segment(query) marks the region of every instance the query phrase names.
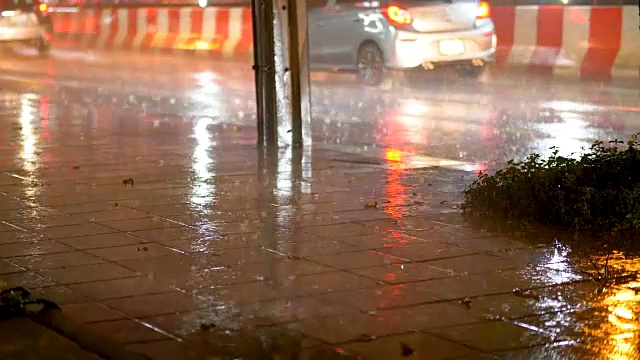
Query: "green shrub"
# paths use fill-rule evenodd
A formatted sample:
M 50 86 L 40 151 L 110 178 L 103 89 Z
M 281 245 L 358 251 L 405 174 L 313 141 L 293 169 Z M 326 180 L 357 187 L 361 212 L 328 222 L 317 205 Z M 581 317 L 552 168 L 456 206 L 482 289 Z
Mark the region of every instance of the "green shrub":
M 539 224 L 576 232 L 582 234 L 599 235 L 640 230 L 640 153 L 639 134 L 635 134 L 627 143 L 618 140 L 610 141 L 607 146 L 603 141 L 596 142 L 578 159 L 559 156 L 556 148 L 547 160 L 536 154 L 531 155 L 523 162 L 508 161 L 507 167 L 493 174 L 483 173 L 464 191 L 464 200 L 462 208 L 465 214 L 472 217 L 503 220 L 513 224 Z

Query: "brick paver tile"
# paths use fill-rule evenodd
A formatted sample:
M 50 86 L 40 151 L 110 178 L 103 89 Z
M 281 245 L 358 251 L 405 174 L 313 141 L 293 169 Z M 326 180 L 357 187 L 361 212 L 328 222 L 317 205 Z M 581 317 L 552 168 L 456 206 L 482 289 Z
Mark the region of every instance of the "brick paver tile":
M 73 266 L 88 265 L 102 263 L 105 261 L 88 253 L 74 251 L 61 253 L 37 255 L 23 257 L 11 258 L 11 262 L 26 268 L 33 269 L 49 269 Z
M 393 329 L 386 329 L 386 324 L 381 320 L 373 316 L 366 314 L 358 314 L 348 313 L 342 316 L 336 316 L 313 318 L 291 325 L 291 328 L 300 331 L 306 335 L 329 344 L 336 344 L 355 341 L 363 337 L 369 337 L 373 336 L 378 337 L 393 334 Z
M 0 329 L 0 358 L 5 359 L 66 359 L 89 360 L 99 360 L 101 358 L 95 354 L 84 350 L 79 345 L 55 332 L 30 320 L 25 317 L 14 317 L 7 319 L 3 319 Z
M 457 342 L 485 352 L 494 352 L 521 349 L 528 347 L 552 342 L 551 339 L 541 334 L 507 322 L 500 321 L 477 324 L 458 326 L 439 329 L 429 330 L 429 333 Z
M 2 221 L 0 219 L 0 235 L 1 235 L 6 232 L 12 232 L 17 230 L 19 231 L 24 230 L 8 222 Z
M 85 302 L 87 303 L 72 304 L 61 306 L 64 315 L 77 322 L 82 324 L 87 323 L 101 322 L 124 319 L 126 316 L 114 310 L 108 308 L 101 303 L 91 302 Z
M 98 224 L 88 223 L 85 224 L 53 227 L 42 229 L 41 233 L 51 239 L 55 239 L 71 237 L 77 237 L 110 233 L 117 231 Z
M 116 229 L 122 231 L 136 231 L 167 228 L 176 227 L 180 227 L 181 225 L 174 222 L 155 217 L 148 217 L 144 218 L 138 218 L 121 220 L 105 221 L 100 221 L 99 223 L 105 226 Z
M 365 268 L 351 269 L 350 272 L 379 281 L 396 284 L 408 282 L 414 282 L 449 277 L 453 275 L 450 271 L 433 267 L 422 263 L 399 263 L 390 265 L 367 267 Z
M 0 275 L 8 274 L 26 271 L 27 270 L 23 268 L 3 259 L 0 259 Z
M 359 310 L 369 312 L 375 311 L 381 309 L 401 307 L 439 301 L 437 298 L 424 291 L 414 284 L 399 284 L 395 285 L 380 285 L 369 288 L 317 295 L 322 299 L 339 304 L 348 305 Z
M 449 278 L 432 280 L 415 283 L 422 289 L 428 292 L 434 296 L 444 300 L 455 299 L 462 299 L 466 297 L 471 297 L 511 293 L 515 288 L 526 289 L 532 286 L 531 280 L 526 273 L 521 274 L 518 270 L 505 270 L 481 274 L 450 277 Z
M 492 255 L 480 254 L 473 254 L 466 256 L 458 257 L 441 260 L 430 261 L 425 263 L 430 266 L 459 274 L 478 274 L 490 272 L 498 270 L 512 269 L 520 266 L 519 262 Z
M 156 274 L 154 273 L 150 276 L 156 276 L 176 288 L 188 291 L 197 291 L 200 289 L 215 288 L 220 286 L 241 283 L 262 281 L 262 279 L 253 277 L 249 274 L 238 274 L 228 268 L 209 264 L 212 267 L 204 267 L 193 270 L 174 272 L 163 272 Z M 205 265 L 208 263 L 201 263 Z
M 112 247 L 130 245 L 145 243 L 148 241 L 123 233 L 116 232 L 112 233 L 78 237 L 64 238 L 56 239 L 60 242 L 78 249 L 94 249 Z
M 203 234 L 188 239 L 164 241 L 164 240 L 157 241 L 166 246 L 182 251 L 191 253 L 196 252 L 200 252 L 219 251 L 229 249 L 252 247 L 259 246 L 268 243 L 269 239 L 263 239 L 258 233 L 248 233 L 244 234 L 238 234 L 222 236 L 217 235 L 215 236 Z
M 94 222 L 104 222 L 122 220 L 129 220 L 136 219 L 145 218 L 149 217 L 149 214 L 138 210 L 118 207 L 109 210 L 87 213 L 83 213 L 82 216 L 83 217 Z
M 276 299 L 287 295 L 284 291 L 277 289 L 272 285 L 264 281 L 254 281 L 256 282 L 231 284 L 227 285 L 206 287 L 195 290 L 193 293 L 204 299 L 205 303 L 210 304 L 222 304 L 227 303 L 236 305 L 252 303 L 260 301 L 266 301 Z
M 34 272 L 20 272 L 18 273 L 5 274 L 0 277 L 0 287 L 5 288 L 16 287 L 20 286 L 24 287 L 28 289 L 33 288 L 39 288 L 57 285 L 54 281 Z
M 483 320 L 476 317 L 473 313 L 466 310 L 463 306 L 452 303 L 434 303 L 378 311 L 376 316 L 384 322 L 388 327 L 393 329 L 420 330 L 451 326 L 457 325 L 478 323 Z
M 276 282 L 293 281 L 300 276 L 325 273 L 335 271 L 335 269 L 326 266 L 302 259 L 283 259 L 269 263 L 242 264 L 230 266 L 228 268 L 240 278 L 255 280 L 263 279 Z
M 338 271 L 324 273 L 299 276 L 289 282 L 285 289 L 289 294 L 302 295 L 320 294 L 325 293 L 342 291 L 368 288 L 376 286 L 377 282 L 360 276 Z
M 308 257 L 308 260 L 322 264 L 331 267 L 339 269 L 354 269 L 395 264 L 406 262 L 408 262 L 408 260 L 399 257 L 393 256 L 374 250 L 366 250 L 368 251 L 363 251 L 343 253 L 327 255 Z
M 360 356 L 364 359 L 371 359 L 400 360 L 410 358 L 436 360 L 457 359 L 465 357 L 474 358 L 478 358 L 484 354 L 480 353 L 465 346 L 440 338 L 426 334 L 415 333 L 415 334 L 391 336 L 379 338 L 369 342 L 359 342 L 347 344 L 341 346 L 349 355 Z
M 209 257 L 214 264 L 224 266 L 231 266 L 243 264 L 249 264 L 274 262 L 279 260 L 283 260 L 288 257 L 284 254 L 274 251 L 270 251 L 270 249 L 256 246 L 257 247 L 251 247 L 231 249 L 221 250 L 216 252 L 206 253 L 204 255 L 196 254 L 195 257 Z M 210 258 L 213 254 L 214 258 Z
M 301 257 L 308 257 L 355 252 L 361 251 L 362 249 L 347 243 L 329 239 L 325 239 L 321 240 L 313 238 L 314 239 L 300 239 L 299 241 L 295 241 L 279 246 L 282 251 L 290 255 Z
M 516 296 L 512 293 L 495 295 L 476 297 L 470 300 L 470 309 L 479 316 L 494 318 L 517 318 L 536 314 L 546 310 L 537 308 L 538 302 L 536 299 Z M 555 302 L 554 305 L 560 305 Z
M 336 239 L 347 238 L 352 236 L 356 236 L 370 234 L 376 232 L 372 229 L 370 229 L 359 223 L 353 222 L 347 222 L 349 223 L 330 225 L 314 226 L 303 228 L 307 234 L 311 234 L 326 239 Z
M 489 235 L 479 236 L 475 229 L 470 229 L 465 227 L 464 229 L 468 234 L 466 237 L 460 237 L 454 236 L 443 241 L 449 244 L 480 252 L 493 252 L 498 251 L 524 249 L 529 247 L 528 243 L 519 241 L 496 235 Z
M 591 359 L 598 358 L 598 355 L 605 357 L 610 354 L 609 349 L 603 347 L 601 355 L 590 349 L 588 345 L 577 343 L 572 344 L 571 342 L 562 341 L 555 344 L 547 344 L 529 347 L 524 349 L 494 353 L 493 359 L 497 358 L 502 359 L 546 359 L 552 356 L 558 359 Z M 633 350 L 627 352 L 623 350 L 619 352 L 633 356 L 636 352 Z
M 86 213 L 91 213 L 101 211 L 105 211 L 113 209 L 113 201 L 102 201 L 82 203 L 81 202 L 75 203 L 69 199 L 64 199 L 67 204 L 61 205 L 57 205 L 57 207 L 61 212 L 78 216 L 82 216 L 83 219 Z M 119 201 L 120 206 L 125 206 L 125 201 Z
M 103 300 L 128 297 L 148 294 L 168 292 L 172 289 L 164 283 L 150 279 L 147 277 L 130 278 L 95 282 L 73 285 L 68 286 L 71 290 L 95 300 Z
M 87 329 L 91 331 L 95 331 L 110 337 L 125 344 L 147 342 L 159 340 L 166 340 L 171 338 L 157 331 L 143 323 L 135 320 L 127 319 L 122 320 L 116 320 L 86 324 Z
M 88 302 L 91 300 L 87 297 L 83 296 L 69 289 L 68 287 L 60 285 L 56 285 L 52 286 L 48 286 L 43 288 L 30 288 L 28 289 L 32 294 L 35 297 L 43 298 L 53 302 L 58 305 L 77 304 Z
M 149 257 L 126 260 L 118 260 L 117 263 L 128 268 L 141 273 L 152 274 L 158 276 L 175 273 L 191 271 L 208 267 L 206 263 L 204 264 L 193 257 L 185 254 L 175 252 L 170 255 Z
M 41 233 L 36 232 L 16 230 L 17 231 L 12 231 L 0 233 L 0 244 L 9 244 L 29 242 L 35 242 L 49 240 L 51 240 Z
M 195 309 L 201 306 L 204 306 L 202 300 L 188 293 L 177 291 L 172 291 L 166 293 L 147 295 L 142 295 L 124 299 L 108 300 L 103 303 L 107 306 L 122 312 L 129 316 L 139 318 L 164 314 L 168 314 L 184 312 Z
M 43 275 L 56 281 L 61 284 L 75 284 L 107 280 L 126 278 L 136 276 L 136 272 L 130 270 L 118 265 L 109 263 L 102 263 L 98 264 L 74 266 L 64 268 L 44 270 L 40 272 Z
M 173 335 L 182 338 L 187 338 L 191 335 L 197 333 L 204 333 L 201 328 L 201 325 L 215 325 L 216 328 L 223 328 L 228 329 L 232 327 L 230 322 L 223 320 L 225 313 L 232 314 L 237 317 L 236 307 L 219 307 L 223 311 L 219 311 L 215 306 L 210 307 L 205 307 L 201 310 L 173 313 L 167 313 L 160 315 L 154 315 L 141 319 L 146 323 L 156 328 Z M 234 327 L 238 324 L 234 322 Z
M 245 221 L 229 223 L 225 223 L 219 224 L 220 232 L 225 235 L 233 235 L 258 232 L 262 227 L 261 222 L 250 221 Z
M 378 251 L 399 257 L 408 259 L 414 261 L 429 261 L 467 255 L 473 253 L 472 251 L 441 243 L 431 242 L 417 242 L 401 246 L 391 246 L 379 249 Z
M 324 298 L 317 296 L 308 296 L 306 297 L 286 298 L 256 303 L 247 304 L 240 307 L 239 310 L 243 317 L 247 318 L 257 325 L 264 325 L 286 323 L 307 320 L 311 318 L 322 317 L 341 317 L 349 315 L 356 315 L 361 312 L 343 303 L 325 301 Z
M 49 254 L 67 252 L 72 251 L 73 249 L 63 244 L 57 242 L 44 240 L 46 241 L 29 242 L 10 244 L 4 244 L 0 245 L 0 258 L 20 257 L 24 256 Z
M 172 227 L 172 228 L 150 229 L 152 230 L 133 231 L 129 233 L 132 235 L 148 241 L 158 242 L 173 241 L 189 239 L 196 238 L 202 235 L 199 230 L 193 228 L 187 227 Z
M 69 215 L 51 215 L 39 216 L 37 217 L 31 217 L 27 216 L 10 220 L 9 222 L 24 229 L 31 230 L 35 230 L 52 227 L 60 227 L 85 224 L 89 221 L 81 217 Z M 34 212 L 40 214 L 42 212 Z
M 128 345 L 127 348 L 136 352 L 146 355 L 155 360 L 174 360 L 178 359 L 191 360 L 197 360 L 206 359 L 203 355 L 203 351 L 198 351 L 194 349 L 188 344 L 187 344 L 173 340 L 163 340 L 157 341 Z M 212 356 L 215 354 L 208 354 Z
M 87 252 L 99 257 L 112 261 L 119 261 L 137 259 L 149 258 L 166 256 L 179 254 L 178 252 L 161 245 L 153 243 L 149 243 L 143 244 L 130 245 L 96 249 L 89 249 Z
M 622 327 L 610 324 L 616 320 L 625 321 L 625 317 L 624 310 L 619 310 L 612 312 L 609 308 L 605 307 L 594 306 L 594 307 L 583 309 L 563 309 L 560 307 L 556 312 L 541 312 L 526 317 L 522 317 L 517 319 L 518 324 L 533 329 L 539 329 L 548 335 L 559 341 L 565 339 L 587 339 L 596 334 L 610 338 L 622 337 L 627 336 L 629 330 Z
M 391 232 L 393 233 L 374 234 L 344 238 L 339 241 L 341 241 L 352 245 L 361 250 L 372 249 L 381 249 L 389 247 L 390 248 L 410 246 L 416 244 L 421 244 L 428 241 L 421 239 L 397 232 Z
M 547 313 L 555 313 L 579 308 L 582 303 L 585 299 L 598 303 L 598 291 L 599 283 L 588 281 L 587 282 L 571 283 L 559 286 L 553 286 L 531 290 L 531 296 L 528 297 L 518 296 L 512 293 L 492 296 L 484 296 L 471 299 L 470 307 L 474 311 L 480 314 L 503 318 L 514 319 L 532 316 Z

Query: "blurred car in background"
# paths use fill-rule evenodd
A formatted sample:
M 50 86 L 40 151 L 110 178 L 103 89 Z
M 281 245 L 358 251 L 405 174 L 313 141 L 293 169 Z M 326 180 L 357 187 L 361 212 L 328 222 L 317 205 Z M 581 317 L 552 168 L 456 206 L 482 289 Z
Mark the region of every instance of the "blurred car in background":
M 53 33 L 53 27 L 51 19 L 48 15 L 48 5 L 37 0 L 0 0 L 0 43 L 24 43 L 35 47 L 41 56 L 47 56 L 50 50 Z
M 431 69 L 441 65 L 456 66 L 460 75 L 475 78 L 480 77 L 488 64 L 494 61 L 497 39 L 493 22 L 490 16 L 491 10 L 488 2 L 475 0 L 386 0 L 374 1 L 340 0 L 309 0 L 309 24 L 310 60 L 312 69 L 333 71 L 346 70 L 356 71 L 364 84 L 374 86 L 382 82 L 388 70 Z

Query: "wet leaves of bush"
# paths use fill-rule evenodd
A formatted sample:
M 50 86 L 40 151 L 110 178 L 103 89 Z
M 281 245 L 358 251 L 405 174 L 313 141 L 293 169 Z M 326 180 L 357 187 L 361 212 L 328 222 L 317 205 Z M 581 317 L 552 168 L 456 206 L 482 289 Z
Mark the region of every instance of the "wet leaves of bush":
M 506 167 L 491 175 L 484 171 L 464 192 L 463 210 L 466 216 L 487 219 L 498 219 L 511 224 L 539 224 L 586 235 L 637 234 L 640 229 L 640 153 L 639 134 L 634 134 L 627 143 L 619 140 L 595 142 L 584 154 L 576 158 L 560 156 L 556 148 L 547 160 L 535 153 L 522 162 L 509 161 Z M 616 240 L 626 240 L 626 236 L 617 236 Z

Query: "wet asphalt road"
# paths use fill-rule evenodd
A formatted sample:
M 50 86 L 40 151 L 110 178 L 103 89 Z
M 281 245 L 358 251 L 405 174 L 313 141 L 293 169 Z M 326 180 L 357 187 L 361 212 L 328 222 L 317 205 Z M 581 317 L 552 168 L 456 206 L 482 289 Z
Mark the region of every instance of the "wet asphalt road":
M 504 74 L 494 71 L 478 81 L 461 79 L 447 72 L 425 74 L 417 81 L 396 80 L 378 89 L 364 88 L 357 83 L 352 75 L 312 74 L 312 101 L 313 111 L 312 134 L 315 143 L 352 152 L 377 154 L 389 149 L 404 151 L 430 161 L 453 161 L 469 168 L 495 168 L 511 158 L 520 159 L 532 152 L 547 154 L 554 145 L 564 154 L 578 152 L 595 140 L 626 137 L 640 130 L 640 86 L 577 82 L 570 80 L 548 80 L 533 74 Z M 214 122 L 245 129 L 233 142 L 255 143 L 255 111 L 252 73 L 248 64 L 224 63 L 190 57 L 56 50 L 50 59 L 39 59 L 31 49 L 4 49 L 0 61 L 0 86 L 3 91 L 44 93 L 69 106 L 69 111 L 96 112 L 96 106 L 116 114 L 114 118 L 132 125 L 136 123 L 167 127 L 190 124 L 200 117 L 211 117 Z

